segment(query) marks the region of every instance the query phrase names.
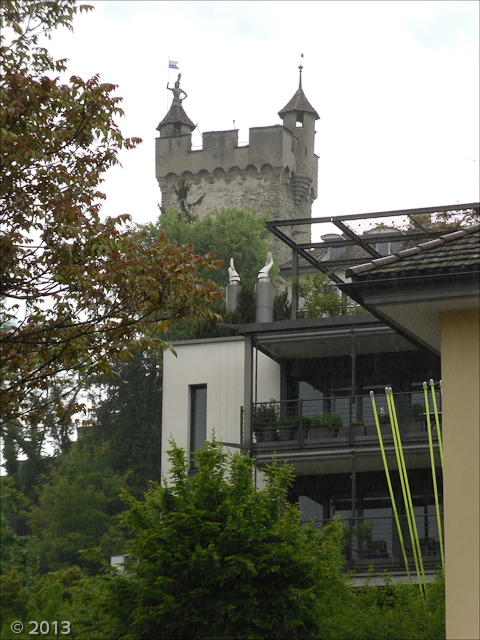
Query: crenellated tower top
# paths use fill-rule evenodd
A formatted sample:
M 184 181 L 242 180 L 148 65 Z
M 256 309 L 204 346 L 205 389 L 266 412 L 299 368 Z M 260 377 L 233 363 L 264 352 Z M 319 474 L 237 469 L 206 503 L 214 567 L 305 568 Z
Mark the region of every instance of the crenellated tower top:
M 311 207 L 317 193 L 317 157 L 314 152 L 315 132 L 315 121 L 320 117 L 307 99 L 302 88 L 302 68 L 300 67 L 299 87 L 293 97 L 279 113 L 283 123 L 265 127 L 254 127 L 249 130 L 249 141 L 247 145 L 239 145 L 237 130 L 203 132 L 203 149 L 192 149 L 192 131 L 196 128 L 185 112 L 181 103 L 187 96 L 180 87 L 180 77 L 175 84 L 174 97 L 170 109 L 157 128 L 161 134 L 156 141 L 156 176 L 162 192 L 162 204 L 165 208 L 177 206 L 174 189 L 181 178 L 192 185 L 191 196 L 196 199 L 205 196 L 196 211 L 200 218 L 215 209 L 220 210 L 224 208 L 255 209 L 259 215 L 271 209 L 271 219 L 303 219 L 311 216 Z M 292 235 L 300 235 L 297 241 L 309 241 L 309 228 L 292 227 Z

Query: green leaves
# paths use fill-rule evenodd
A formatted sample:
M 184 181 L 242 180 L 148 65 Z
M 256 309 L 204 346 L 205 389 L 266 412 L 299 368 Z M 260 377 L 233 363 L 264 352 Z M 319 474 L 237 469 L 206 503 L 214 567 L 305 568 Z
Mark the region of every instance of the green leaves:
M 236 267 L 242 280 L 252 284 L 256 282 L 259 270 L 264 266 L 267 253 L 271 248 L 268 243 L 269 233 L 264 224 L 268 218 L 268 211 L 263 217 L 257 217 L 255 211 L 243 211 L 233 208 L 212 212 L 201 220 L 190 222 L 185 214 L 174 209 L 163 212 L 155 225 L 150 224 L 140 228 L 147 232 L 149 238 L 156 239 L 160 232 L 164 232 L 168 240 L 180 246 L 191 245 L 196 253 L 204 255 L 214 251 L 216 259 L 223 262 L 223 268 L 212 276 L 220 286 L 224 287 L 229 283 L 227 268 L 231 258 L 234 258 Z
M 126 483 L 126 476 L 120 476 L 114 473 L 108 463 L 108 445 L 89 446 L 79 442 L 73 446 L 70 453 L 59 458 L 57 465 L 39 491 L 38 504 L 31 509 L 29 520 L 35 539 L 35 543 L 40 555 L 42 571 L 53 570 L 74 565 L 97 569 L 110 560 L 110 556 L 123 551 L 124 537 L 117 515 L 123 510 L 118 496 Z
M 104 197 L 99 188 L 106 170 L 116 163 L 120 148 L 133 149 L 141 140 L 123 138 L 116 121 L 123 114 L 114 84 L 100 81 L 98 74 L 86 80 L 72 74 L 68 83 L 61 82 L 57 75 L 65 69 L 65 60 L 54 61 L 46 49 L 38 46 L 39 33 L 48 35 L 58 26 L 72 27 L 72 21 L 79 7 L 71 0 L 62 3 L 18 1 L 1 2 L 2 17 L 1 50 L 3 69 L 0 93 L 1 167 L 2 226 L 0 270 L 2 309 L 0 340 L 3 380 L 1 395 L 2 424 L 14 425 L 19 434 L 27 432 L 30 414 L 35 411 L 38 429 L 47 429 L 44 418 L 53 405 L 68 398 L 68 390 L 59 398 L 47 393 L 54 379 L 77 384 L 90 375 L 110 372 L 110 362 L 127 357 L 132 348 L 164 349 L 164 333 L 174 320 L 189 317 L 218 319 L 209 306 L 222 297 L 203 275 L 219 266 L 212 256 L 196 256 L 191 249 L 174 246 L 160 233 L 148 246 L 129 228 L 129 218 L 124 215 L 101 221 L 101 202 Z
M 347 302 L 332 291 L 332 284 L 327 275 L 319 272 L 313 275 L 305 274 L 296 284 L 300 301 L 300 309 L 298 315 L 299 318 L 315 318 L 325 316 L 347 315 L 348 311 Z
M 254 460 L 243 454 L 227 455 L 220 442 L 207 442 L 197 454 L 198 472 L 190 476 L 184 452 L 173 444 L 170 452 L 171 472 L 162 485 L 153 487 L 142 503 L 129 499 L 131 508 L 124 518 L 135 534 L 128 553 L 137 560 L 131 567 L 132 599 L 134 603 L 132 635 L 137 638 L 149 638 L 159 634 L 163 638 L 255 638 L 309 637 L 318 628 L 321 606 L 327 604 L 320 588 L 324 583 L 328 599 L 346 585 L 341 573 L 342 560 L 340 552 L 343 527 L 335 522 L 327 534 L 320 536 L 312 529 L 300 527 L 298 509 L 286 503 L 288 489 L 292 481 L 291 471 L 286 467 L 273 465 L 265 469 L 266 489 L 258 490 L 254 482 Z M 322 554 L 323 538 L 329 550 Z

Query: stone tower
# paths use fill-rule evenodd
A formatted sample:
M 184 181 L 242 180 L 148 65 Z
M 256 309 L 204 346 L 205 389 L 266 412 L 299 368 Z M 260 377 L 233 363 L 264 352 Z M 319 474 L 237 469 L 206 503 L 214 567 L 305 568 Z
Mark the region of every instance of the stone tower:
M 302 89 L 302 67 L 300 67 L 299 87 L 293 97 L 279 113 L 283 123 L 265 127 L 254 127 L 249 130 L 249 145 L 238 146 L 238 130 L 207 132 L 203 134 L 203 149 L 192 150 L 191 139 L 195 126 L 183 109 L 180 85 L 180 76 L 173 90 L 174 98 L 168 112 L 157 128 L 160 134 L 156 141 L 156 175 L 162 194 L 162 204 L 164 208 L 178 206 L 173 189 L 181 177 L 193 185 L 190 193 L 193 201 L 205 194 L 202 204 L 196 208 L 196 212 L 201 218 L 214 209 L 235 207 L 242 210 L 255 209 L 260 215 L 270 208 L 274 211 L 270 219 L 299 219 L 311 217 L 311 206 L 317 194 L 317 169 L 318 157 L 314 154 L 315 122 L 319 117 L 316 111 L 309 103 Z M 309 242 L 311 230 L 307 227 L 293 227 L 291 232 L 297 242 Z M 277 256 L 281 259 L 288 257 L 288 249 L 286 256 Z

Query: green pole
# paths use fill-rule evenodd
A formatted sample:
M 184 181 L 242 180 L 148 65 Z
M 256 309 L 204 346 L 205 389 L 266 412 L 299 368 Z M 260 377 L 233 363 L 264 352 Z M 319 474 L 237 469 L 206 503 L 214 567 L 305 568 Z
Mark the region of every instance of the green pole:
M 443 459 L 443 451 L 442 438 L 440 426 L 439 417 L 437 406 L 433 379 L 430 379 L 430 385 L 434 410 L 436 424 L 438 436 L 439 444 L 439 449 L 441 461 L 442 469 L 442 474 L 444 470 Z
M 442 562 L 442 568 L 445 569 L 443 545 L 443 539 L 441 527 L 441 522 L 438 495 L 433 447 L 431 431 L 427 388 L 427 384 L 425 381 L 423 384 L 425 400 L 427 423 L 430 453 L 434 490 L 436 510 L 438 531 L 439 533 L 439 540 Z
M 387 387 L 385 390 L 389 410 L 393 436 L 402 486 L 402 488 L 412 548 L 419 584 L 422 591 L 426 592 L 426 580 L 424 570 L 418 533 L 416 523 L 408 477 L 403 451 L 394 400 L 393 395 L 393 391 L 391 387 Z
M 392 504 L 401 546 L 407 574 L 411 584 L 411 580 L 402 533 L 398 516 L 395 499 L 392 486 L 385 453 L 383 443 L 376 407 L 374 396 L 374 392 L 370 390 L 370 395 L 372 402 L 373 409 L 376 425 L 381 451 L 382 458 L 385 470 L 387 482 Z

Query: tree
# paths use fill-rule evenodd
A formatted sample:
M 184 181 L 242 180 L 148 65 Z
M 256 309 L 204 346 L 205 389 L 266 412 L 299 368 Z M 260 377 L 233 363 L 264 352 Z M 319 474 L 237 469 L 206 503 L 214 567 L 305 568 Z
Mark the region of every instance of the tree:
M 230 456 L 223 452 L 222 445 L 214 440 L 206 443 L 197 454 L 198 472 L 191 477 L 184 451 L 172 443 L 170 483 L 153 487 L 142 503 L 127 497 L 131 507 L 124 518 L 135 535 L 128 548 L 134 562 L 129 566 L 131 591 L 132 638 L 285 638 L 316 637 L 322 614 L 336 598 L 340 598 L 346 585 L 341 569 L 343 562 L 340 552 L 344 527 L 337 520 L 319 535 L 312 527 L 301 527 L 298 508 L 285 501 L 293 477 L 289 468 L 273 465 L 265 470 L 266 488 L 258 491 L 253 480 L 254 460 L 240 453 Z
M 178 184 L 179 187 L 173 186 L 173 190 L 177 199 L 180 210 L 179 213 L 179 220 L 183 214 L 188 223 L 194 222 L 196 217 L 194 211 L 195 207 L 199 206 L 203 201 L 205 197 L 205 193 L 193 202 L 188 202 L 188 197 L 192 187 L 192 183 L 187 183 L 184 177 L 180 177 Z M 163 213 L 161 207 L 159 207 L 162 213 Z
M 215 251 L 217 260 L 224 262 L 223 268 L 211 276 L 220 286 L 225 287 L 228 283 L 228 273 L 227 268 L 231 258 L 234 258 L 236 268 L 242 279 L 252 284 L 256 281 L 259 270 L 264 266 L 267 255 L 271 248 L 267 241 L 270 235 L 265 226 L 269 213 L 259 218 L 253 210 L 244 211 L 233 208 L 213 211 L 204 218 L 191 223 L 183 213 L 171 208 L 160 215 L 156 223 L 139 228 L 146 233 L 149 240 L 156 240 L 161 232 L 165 233 L 168 240 L 180 246 L 191 244 L 195 252 L 202 255 Z M 278 268 L 272 272 L 274 276 Z
M 111 555 L 122 551 L 124 543 L 124 533 L 118 517 L 124 508 L 119 496 L 127 481 L 127 474 L 121 476 L 113 472 L 109 462 L 108 445 L 93 445 L 82 440 L 72 446 L 71 451 L 57 460 L 56 466 L 39 490 L 38 504 L 31 509 L 29 521 L 39 555 L 41 572 L 51 571 L 76 565 L 91 570 L 98 570 L 104 563 L 109 563 Z
M 348 312 L 347 302 L 332 291 L 332 283 L 326 274 L 319 272 L 312 275 L 306 274 L 296 284 L 300 301 L 300 309 L 298 315 L 299 318 L 315 318 L 325 316 L 331 316 L 346 315 Z
M 119 362 L 113 365 L 115 375 L 92 380 L 92 400 L 95 410 L 95 428 L 87 429 L 87 436 L 95 442 L 109 442 L 111 466 L 118 473 L 123 474 L 131 470 L 129 484 L 136 497 L 140 497 L 147 490 L 149 481 L 161 479 L 160 467 L 163 362 L 152 350 L 134 351 L 132 362 Z
M 104 196 L 99 189 L 105 170 L 118 163 L 119 149 L 133 149 L 141 140 L 123 138 L 115 120 L 122 115 L 119 98 L 114 96 L 115 85 L 100 82 L 98 75 L 86 81 L 74 75 L 65 83 L 59 77 L 66 69 L 66 60 L 54 60 L 38 40 L 60 26 L 71 28 L 75 14 L 90 7 L 76 5 L 74 0 L 43 2 L 24 0 L 6 0 L 1 3 L 1 54 L 2 60 L 1 111 L 1 224 L 6 230 L 0 237 L 0 299 L 2 307 L 0 342 L 3 383 L 1 390 L 1 433 L 30 456 L 38 455 L 38 434 L 47 428 L 46 411 L 59 410 L 68 420 L 78 407 L 75 392 L 87 375 L 110 373 L 112 362 L 131 357 L 128 350 L 148 346 L 154 349 L 165 349 L 164 332 L 175 319 L 192 316 L 210 318 L 216 317 L 208 305 L 221 297 L 201 274 L 219 267 L 212 256 L 196 256 L 191 249 L 172 244 L 161 234 L 146 248 L 131 231 L 127 215 L 101 220 L 101 203 Z M 51 393 L 54 380 L 62 393 Z
M 1 484 L 0 538 L 0 575 L 4 575 L 14 568 L 26 575 L 30 582 L 36 571 L 38 563 L 32 544 L 31 536 L 17 534 L 17 529 L 25 529 L 18 523 L 22 518 L 21 514 L 29 505 L 28 499 L 16 488 L 15 483 L 11 477 L 1 477 Z

